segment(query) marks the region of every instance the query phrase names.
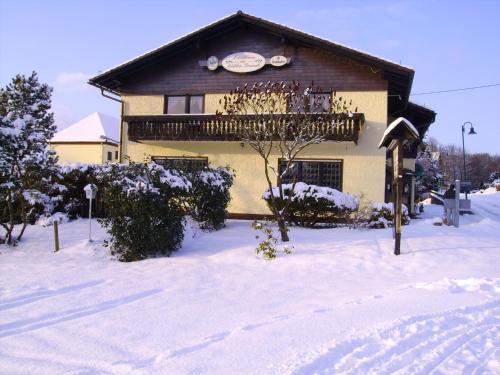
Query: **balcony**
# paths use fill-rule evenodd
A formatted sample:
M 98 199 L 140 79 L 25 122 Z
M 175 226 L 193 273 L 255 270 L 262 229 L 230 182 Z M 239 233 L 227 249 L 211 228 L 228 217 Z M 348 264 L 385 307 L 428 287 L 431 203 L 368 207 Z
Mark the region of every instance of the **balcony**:
M 123 120 L 128 123 L 128 139 L 135 142 L 148 141 L 238 141 L 241 127 L 251 121 L 258 120 L 256 115 L 241 115 L 232 120 L 223 115 L 218 116 L 205 114 L 197 115 L 156 115 L 124 116 Z M 324 113 L 314 113 L 309 114 L 295 114 L 315 121 L 307 131 L 312 135 L 322 134 L 325 140 L 332 141 L 341 141 L 357 143 L 360 130 L 364 122 L 364 114 L 355 112 L 352 116 Z M 269 119 L 277 126 L 284 126 L 290 117 L 290 113 L 285 115 L 269 115 Z

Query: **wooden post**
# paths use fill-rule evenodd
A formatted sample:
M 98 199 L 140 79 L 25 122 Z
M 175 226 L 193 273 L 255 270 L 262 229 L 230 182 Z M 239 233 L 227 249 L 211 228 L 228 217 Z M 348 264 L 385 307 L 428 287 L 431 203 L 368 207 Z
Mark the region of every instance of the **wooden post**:
M 58 226 L 58 222 L 57 220 L 53 222 L 54 232 L 54 236 L 55 248 L 54 252 L 58 252 L 59 250 L 59 241 Z
M 378 148 L 387 147 L 387 151 L 392 152 L 393 182 L 392 180 L 393 192 L 393 206 L 394 216 L 393 231 L 395 242 L 394 254 L 400 256 L 402 209 L 403 185 L 403 145 L 410 145 L 419 138 L 419 133 L 410 121 L 401 116 L 392 122 L 385 131 Z M 414 191 L 412 191 L 412 201 L 414 198 Z M 413 213 L 413 208 L 409 208 L 412 210 Z
M 393 176 L 393 208 L 394 212 L 393 231 L 395 241 L 394 254 L 396 255 L 400 255 L 401 231 L 402 209 L 402 192 L 403 188 L 402 171 L 402 141 L 399 139 L 394 139 L 388 147 L 391 152 L 392 150 Z
M 415 215 L 419 212 L 416 212 L 415 201 L 415 175 L 413 175 L 412 177 L 411 175 L 411 179 L 410 202 L 410 208 L 409 206 L 410 213 L 411 215 Z
M 455 180 L 455 203 L 453 211 L 453 222 L 455 227 L 459 227 L 460 207 L 459 209 L 460 195 L 460 180 Z

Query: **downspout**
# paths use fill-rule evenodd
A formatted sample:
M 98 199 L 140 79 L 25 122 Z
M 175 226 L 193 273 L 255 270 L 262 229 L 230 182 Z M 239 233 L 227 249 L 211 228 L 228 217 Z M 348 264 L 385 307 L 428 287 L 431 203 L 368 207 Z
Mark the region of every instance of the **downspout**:
M 119 162 L 122 163 L 122 143 L 123 123 L 124 107 L 124 103 L 122 100 L 107 94 L 104 92 L 107 91 L 111 93 L 111 94 L 118 95 L 118 93 L 107 90 L 105 88 L 95 85 L 91 83 L 93 85 L 101 89 L 101 95 L 104 97 L 120 103 L 121 104 L 120 123 L 119 144 Z

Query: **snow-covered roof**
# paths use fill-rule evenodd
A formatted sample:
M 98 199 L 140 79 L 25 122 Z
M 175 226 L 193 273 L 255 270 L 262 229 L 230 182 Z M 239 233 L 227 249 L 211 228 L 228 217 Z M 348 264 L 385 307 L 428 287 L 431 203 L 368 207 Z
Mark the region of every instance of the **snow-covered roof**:
M 107 115 L 101 113 L 95 112 L 81 120 L 58 132 L 54 136 L 51 140 L 51 142 L 105 142 L 118 143 L 119 135 L 119 128 L 120 122 L 117 118 Z
M 408 120 L 407 119 L 403 117 L 399 117 L 391 123 L 385 131 L 381 140 L 378 147 L 383 147 L 387 140 L 389 136 L 394 130 L 397 127 L 402 123 L 410 132 L 411 133 L 417 138 L 419 137 L 419 133 L 415 126 Z

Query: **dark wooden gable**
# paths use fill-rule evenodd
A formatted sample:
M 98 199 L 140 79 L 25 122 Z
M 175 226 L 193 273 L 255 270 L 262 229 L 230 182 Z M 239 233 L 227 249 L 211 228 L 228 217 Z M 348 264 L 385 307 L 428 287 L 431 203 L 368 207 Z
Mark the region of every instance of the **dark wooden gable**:
M 160 72 L 160 68 L 174 70 L 172 63 L 184 65 L 190 63 L 193 71 L 199 57 L 206 58 L 211 49 L 224 47 L 213 42 L 227 38 L 241 43 L 239 47 L 231 43 L 231 51 L 243 46 L 243 37 L 241 30 L 262 31 L 275 38 L 269 48 L 277 49 L 284 45 L 295 49 L 294 56 L 302 57 L 308 51 L 319 51 L 345 61 L 376 73 L 386 81 L 389 114 L 398 113 L 406 108 L 412 84 L 414 73 L 412 69 L 349 47 L 305 33 L 301 31 L 238 11 L 238 12 L 208 25 L 91 78 L 89 84 L 120 96 L 126 89 L 143 90 L 138 84 L 147 84 L 152 88 L 151 78 L 147 78 L 147 72 Z M 352 89 L 368 89 L 365 78 L 358 73 L 345 76 L 342 84 Z M 317 57 L 299 61 L 305 64 L 307 60 L 311 66 L 325 61 Z M 330 62 L 322 63 L 313 77 L 306 77 L 314 79 L 324 71 L 324 67 L 334 63 Z M 256 39 L 247 44 L 246 49 L 251 51 L 260 46 Z M 345 89 L 330 77 L 328 81 L 324 81 L 326 86 L 336 86 L 340 89 Z M 267 69 L 256 73 L 264 79 L 270 76 Z M 197 89 L 194 84 L 186 83 L 184 87 L 178 87 L 178 89 Z M 304 71 L 307 64 L 300 69 L 295 63 L 296 73 L 310 74 Z M 186 67 L 177 67 L 179 74 L 189 74 Z M 343 72 L 343 69 L 334 69 L 335 73 Z M 277 80 L 281 73 L 274 76 Z M 155 90 L 160 91 L 157 84 Z M 364 83 L 360 84 L 360 77 Z M 224 72 L 219 75 L 228 75 Z M 186 57 L 181 59 L 181 54 Z M 292 79 L 298 79 L 295 75 Z
M 326 91 L 339 90 L 387 90 L 387 82 L 379 71 L 337 54 L 285 40 L 281 37 L 249 25 L 242 26 L 208 41 L 193 44 L 175 56 L 162 59 L 121 79 L 119 92 L 131 94 L 181 94 L 224 93 L 244 84 L 265 81 L 290 81 L 297 80 L 306 85 L 312 82 Z M 220 60 L 233 53 L 246 51 L 259 53 L 267 58 L 277 55 L 283 55 L 291 58 L 291 64 L 279 68 L 268 65 L 256 72 L 242 74 L 230 72 L 220 67 L 215 72 L 200 66 L 198 62 L 214 55 Z

